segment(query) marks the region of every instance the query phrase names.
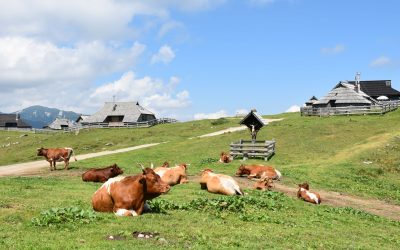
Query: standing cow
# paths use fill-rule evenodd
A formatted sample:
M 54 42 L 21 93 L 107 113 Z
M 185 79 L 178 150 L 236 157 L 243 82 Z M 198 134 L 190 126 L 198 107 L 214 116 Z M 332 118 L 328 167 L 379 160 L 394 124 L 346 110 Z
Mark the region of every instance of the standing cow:
M 64 169 L 68 170 L 69 161 L 71 156 L 74 156 L 75 161 L 77 161 L 76 157 L 75 157 L 73 149 L 68 147 L 64 148 L 46 148 L 40 147 L 42 148 L 38 148 L 37 156 L 44 156 L 46 159 L 50 164 L 50 171 L 55 170 L 56 170 L 56 162 L 59 162 L 64 161 Z
M 244 194 L 237 182 L 230 176 L 222 174 L 218 174 L 214 173 L 211 169 L 205 169 L 201 172 L 201 176 L 200 183 L 201 189 L 206 189 L 211 193 L 221 194 L 226 195 L 242 195 Z
M 123 174 L 123 170 L 116 165 L 118 164 L 114 164 L 108 167 L 98 169 L 94 168 L 88 170 L 84 173 L 82 175 L 82 180 L 88 182 L 105 182 L 110 178 Z
M 92 198 L 92 206 L 95 211 L 104 212 L 113 212 L 118 216 L 134 216 L 141 215 L 145 208 L 146 200 L 150 200 L 157 197 L 162 194 L 166 193 L 170 190 L 170 186 L 161 180 L 161 178 L 150 168 L 146 168 L 142 170 L 142 174 L 124 177 L 125 176 L 118 176 L 110 179 L 101 186 L 94 194 Z

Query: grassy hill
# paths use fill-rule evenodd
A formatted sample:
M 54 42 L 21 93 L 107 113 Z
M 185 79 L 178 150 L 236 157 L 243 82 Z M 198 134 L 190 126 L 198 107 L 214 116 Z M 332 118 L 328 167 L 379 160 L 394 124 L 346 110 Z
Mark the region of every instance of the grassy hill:
M 153 207 L 159 208 L 161 212 L 148 214 L 135 218 L 117 218 L 111 214 L 97 214 L 97 219 L 88 225 L 70 222 L 41 227 L 31 222 L 32 217 L 40 218 L 40 213 L 49 209 L 75 206 L 91 212 L 90 197 L 100 185 L 93 183 L 83 183 L 80 178 L 81 173 L 88 168 L 116 163 L 124 169 L 126 174 L 138 174 L 137 163 L 161 165 L 165 160 L 174 163 L 184 162 L 191 163 L 188 171 L 191 179 L 195 179 L 201 170 L 207 167 L 219 172 L 233 175 L 240 163 L 239 159 L 224 165 L 215 162 L 220 152 L 229 150 L 229 142 L 249 137 L 248 131 L 236 132 L 208 138 L 189 138 L 237 125 L 238 119 L 210 120 L 161 125 L 146 129 L 119 129 L 82 131 L 78 134 L 26 134 L 0 131 L 0 165 L 39 159 L 35 155 L 36 147 L 73 146 L 77 154 L 120 148 L 154 142 L 168 142 L 151 148 L 85 160 L 72 163 L 69 171 L 62 170 L 50 173 L 45 169 L 40 176 L 0 178 L 1 199 L 0 206 L 0 243 L 9 248 L 59 248 L 61 243 L 64 248 L 133 248 L 138 249 L 161 248 L 173 249 L 192 248 L 198 249 L 211 248 L 263 248 L 272 247 L 284 249 L 329 248 L 395 249 L 400 247 L 400 222 L 368 214 L 352 208 L 336 208 L 325 205 L 314 206 L 276 192 L 263 193 L 246 190 L 249 195 L 242 198 L 223 198 L 201 190 L 196 182 L 173 187 L 171 192 L 154 200 Z M 400 156 L 398 152 L 400 145 L 400 110 L 382 116 L 320 117 L 300 117 L 298 113 L 269 116 L 285 120 L 272 123 L 260 131 L 258 139 L 276 139 L 276 154 L 268 163 L 282 171 L 284 184 L 295 186 L 299 182 L 308 181 L 313 189 L 331 190 L 369 198 L 376 198 L 400 205 Z M 147 240 L 136 240 L 130 234 L 135 231 L 161 233 L 157 239 Z M 109 234 L 121 236 L 124 240 L 112 241 L 105 239 Z M 36 237 L 38 230 L 47 237 Z M 247 162 L 266 163 L 261 160 L 253 160 Z M 46 212 L 50 218 L 54 212 Z

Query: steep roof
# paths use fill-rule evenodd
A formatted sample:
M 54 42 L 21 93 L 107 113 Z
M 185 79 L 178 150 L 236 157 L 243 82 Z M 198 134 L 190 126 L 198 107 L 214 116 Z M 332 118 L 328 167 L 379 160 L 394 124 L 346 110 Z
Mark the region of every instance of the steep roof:
M 47 126 L 48 127 L 51 129 L 55 129 L 59 130 L 63 128 L 64 127 L 71 127 L 75 125 L 73 121 L 63 118 L 56 118 L 52 123 Z
M 27 124 L 27 123 L 20 119 L 16 120 L 17 116 L 16 114 L 0 114 L 0 127 L 5 127 L 6 123 L 17 123 L 17 127 L 20 128 L 31 128 L 31 125 Z
M 371 80 L 369 81 L 360 81 L 360 86 L 361 90 L 367 94 L 372 97 L 385 96 L 400 96 L 400 92 L 395 89 L 392 88 L 391 84 L 391 80 Z M 354 85 L 355 85 L 355 81 L 350 81 L 347 83 Z
M 255 130 L 259 130 L 260 129 L 267 124 L 261 116 L 254 110 L 253 110 L 243 118 L 240 122 L 241 125 L 245 125 L 249 128 L 251 129 L 251 125 L 253 125 L 255 126 Z
M 108 116 L 122 116 L 124 117 L 122 122 L 137 122 L 141 114 L 155 115 L 152 112 L 141 106 L 140 106 L 138 102 L 106 102 L 101 110 L 100 110 L 91 116 L 87 117 L 83 122 L 87 123 L 100 122 L 104 122 Z
M 314 104 L 326 104 L 330 101 L 334 100 L 336 104 L 373 104 L 374 102 L 367 94 L 362 91 L 357 92 L 354 85 L 346 82 L 339 82 L 328 94 L 321 98 L 317 101 L 314 102 Z

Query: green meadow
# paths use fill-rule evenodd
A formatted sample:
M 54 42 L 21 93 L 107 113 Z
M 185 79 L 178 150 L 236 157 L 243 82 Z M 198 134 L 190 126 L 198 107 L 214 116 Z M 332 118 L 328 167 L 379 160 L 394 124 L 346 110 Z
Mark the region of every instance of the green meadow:
M 278 192 L 259 192 L 245 188 L 246 195 L 242 197 L 227 197 L 208 193 L 195 181 L 203 168 L 211 168 L 216 172 L 233 175 L 241 163 L 239 158 L 228 164 L 220 164 L 216 162 L 221 151 L 229 151 L 230 142 L 250 137 L 248 130 L 211 137 L 188 139 L 238 125 L 239 119 L 229 119 L 207 120 L 160 125 L 144 129 L 100 129 L 82 130 L 77 134 L 64 133 L 50 134 L 40 134 L 0 131 L 0 165 L 25 162 L 43 159 L 36 156 L 36 148 L 69 146 L 74 148 L 78 161 L 72 162 L 68 171 L 63 170 L 60 163 L 57 171 L 49 172 L 47 168 L 34 176 L 14 177 L 0 177 L 0 248 L 9 249 L 262 249 L 270 248 L 283 249 L 400 249 L 400 222 L 367 213 L 351 207 L 334 207 L 323 204 L 316 206 Z M 273 165 L 283 173 L 282 183 L 294 188 L 298 182 L 309 181 L 311 189 L 339 192 L 367 199 L 379 199 L 391 204 L 400 205 L 400 109 L 382 116 L 302 117 L 297 113 L 273 115 L 264 118 L 285 118 L 280 121 L 270 123 L 259 132 L 258 139 L 276 139 L 276 153 L 267 164 Z M 81 182 L 81 174 L 89 168 L 106 166 L 116 163 L 129 175 L 139 173 L 138 163 L 160 165 L 165 161 L 175 164 L 183 162 L 192 164 L 188 167 L 190 183 L 172 187 L 170 192 L 151 201 L 153 212 L 137 217 L 123 218 L 108 214 L 93 212 L 90 201 L 92 195 L 101 184 Z M 84 160 L 79 160 L 79 154 L 83 154 L 128 147 L 155 142 L 166 142 L 156 146 L 139 150 Z M 152 232 L 157 234 L 153 239 L 139 239 L 132 236 L 132 232 Z M 266 163 L 260 159 L 250 159 L 247 163 Z M 110 234 L 117 240 L 109 240 Z

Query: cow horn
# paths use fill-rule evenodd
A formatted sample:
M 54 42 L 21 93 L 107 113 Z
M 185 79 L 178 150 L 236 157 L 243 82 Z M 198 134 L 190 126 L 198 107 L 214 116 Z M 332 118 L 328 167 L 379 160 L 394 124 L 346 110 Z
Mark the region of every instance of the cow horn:
M 151 164 L 151 169 L 155 168 L 154 167 L 154 164 L 152 162 Z
M 146 168 L 142 165 L 144 164 L 139 163 L 138 164 L 141 168 L 143 170 Z

